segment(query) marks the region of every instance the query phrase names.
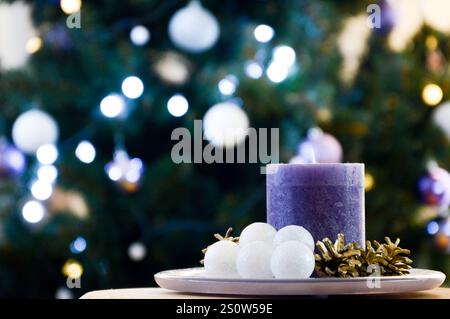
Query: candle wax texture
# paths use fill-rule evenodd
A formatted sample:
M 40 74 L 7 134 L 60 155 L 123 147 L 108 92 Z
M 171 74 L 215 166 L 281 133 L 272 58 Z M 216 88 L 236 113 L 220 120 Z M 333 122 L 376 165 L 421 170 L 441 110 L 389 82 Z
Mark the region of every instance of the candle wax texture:
M 312 235 L 315 241 L 323 239 L 327 237 L 334 241 L 339 231 L 343 233 L 347 242 L 357 241 L 360 245 L 365 246 L 364 186 L 364 164 L 347 164 L 338 163 L 334 164 L 268 164 L 266 178 L 267 186 L 267 222 L 277 229 L 293 224 L 305 227 Z

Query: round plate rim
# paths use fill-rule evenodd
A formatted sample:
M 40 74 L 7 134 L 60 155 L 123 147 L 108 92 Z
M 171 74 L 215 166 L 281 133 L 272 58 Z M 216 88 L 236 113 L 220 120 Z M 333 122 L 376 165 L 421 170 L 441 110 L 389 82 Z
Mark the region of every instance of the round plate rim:
M 365 281 L 368 279 L 379 279 L 382 281 L 407 281 L 411 280 L 415 281 L 421 279 L 440 279 L 445 280 L 446 276 L 445 274 L 439 271 L 419 268 L 414 268 L 410 270 L 412 273 L 402 276 L 380 276 L 360 277 L 338 278 L 331 277 L 323 278 L 324 277 L 318 278 L 313 277 L 304 279 L 256 279 L 234 278 L 224 278 L 192 276 L 182 276 L 173 274 L 174 272 L 201 271 L 204 267 L 190 267 L 192 268 L 187 268 L 167 270 L 158 272 L 154 275 L 155 279 L 177 280 L 194 281 L 215 282 L 240 283 L 261 283 L 268 284 L 272 283 L 276 284 L 283 283 L 292 283 L 297 284 L 302 283 L 306 283 L 310 284 L 315 283 L 326 283 L 328 282 L 333 283 L 345 281 L 348 282 L 358 282 Z

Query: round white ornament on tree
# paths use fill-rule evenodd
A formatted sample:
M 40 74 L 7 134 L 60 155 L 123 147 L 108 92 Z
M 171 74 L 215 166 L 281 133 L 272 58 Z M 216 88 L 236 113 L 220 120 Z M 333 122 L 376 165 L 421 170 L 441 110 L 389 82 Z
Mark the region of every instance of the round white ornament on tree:
M 12 132 L 12 137 L 15 144 L 22 151 L 29 154 L 34 154 L 40 146 L 47 144 L 55 144 L 58 138 L 59 132 L 58 126 L 55 120 L 47 113 L 41 110 L 33 109 L 22 114 L 17 118 L 13 125 Z
M 263 241 L 256 241 L 250 243 L 246 245 L 240 249 L 237 258 L 237 264 L 236 264 L 238 273 L 242 278 L 259 279 L 264 279 L 273 278 L 270 266 L 270 262 L 272 254 L 272 245 L 269 244 Z
M 429 26 L 437 30 L 446 34 L 450 34 L 450 1 L 446 0 L 423 0 L 421 4 L 424 20 Z
M 314 270 L 315 260 L 313 252 L 304 244 L 297 241 L 287 241 L 275 247 L 271 259 L 271 270 L 276 279 L 300 279 L 309 278 Z
M 272 245 L 276 232 L 275 228 L 269 224 L 260 222 L 256 222 L 247 226 L 241 233 L 239 240 L 239 245 L 241 248 L 253 242 L 260 241 L 265 242 L 270 245 Z
M 216 42 L 219 36 L 220 29 L 216 18 L 209 11 L 202 7 L 200 1 L 193 0 L 186 6 L 177 11 L 170 20 L 168 28 L 169 36 L 173 43 L 178 47 L 189 52 L 198 53 L 205 51 L 213 46 Z
M 314 240 L 310 232 L 303 227 L 295 225 L 289 225 L 280 229 L 275 236 L 273 246 L 275 247 L 285 242 L 290 241 L 296 241 L 300 242 L 304 244 L 314 252 Z
M 30 52 L 27 51 L 27 42 L 34 37 L 37 33 L 33 24 L 32 17 L 32 9 L 30 5 L 22 1 L 18 1 L 13 3 L 0 3 L 0 69 L 5 70 L 20 68 L 24 66 L 28 59 Z
M 434 111 L 433 116 L 433 120 L 436 125 L 444 131 L 450 141 L 450 102 L 446 102 L 438 106 Z
M 222 240 L 215 243 L 208 247 L 204 257 L 204 265 L 207 276 L 220 278 L 225 277 L 229 278 L 238 276 L 237 272 L 236 263 L 237 256 L 239 251 L 239 247 L 236 243 L 226 240 Z
M 228 148 L 233 147 L 243 142 L 246 138 L 249 126 L 249 120 L 247 115 L 243 109 L 234 103 L 228 102 L 222 102 L 224 103 L 219 103 L 211 107 L 206 113 L 203 119 L 203 128 L 205 137 L 213 146 Z

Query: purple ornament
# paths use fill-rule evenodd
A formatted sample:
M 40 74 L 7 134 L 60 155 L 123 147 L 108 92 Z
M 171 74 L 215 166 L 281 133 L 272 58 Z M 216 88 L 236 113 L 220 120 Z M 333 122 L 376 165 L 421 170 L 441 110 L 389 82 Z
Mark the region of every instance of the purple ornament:
M 429 168 L 428 174 L 419 180 L 418 186 L 422 199 L 426 204 L 439 206 L 446 207 L 450 205 L 450 174 L 445 170 L 437 166 Z
M 0 177 L 8 177 L 20 175 L 24 172 L 26 165 L 26 160 L 24 154 L 16 148 L 5 141 L 0 139 Z
M 375 32 L 381 35 L 382 36 L 387 36 L 391 31 L 392 30 L 395 23 L 395 16 L 394 12 L 388 2 L 384 1 L 380 4 L 381 10 L 381 23 L 380 28 L 375 28 Z
M 305 139 L 299 144 L 297 156 L 296 155 L 294 163 L 300 163 L 299 158 L 303 159 L 305 163 L 337 163 L 342 162 L 342 158 L 343 154 L 342 148 L 338 140 L 333 136 L 329 134 L 325 133 L 319 128 L 313 128 L 308 131 L 307 138 Z
M 68 32 L 67 27 L 59 25 L 57 25 L 57 26 L 48 32 L 45 36 L 45 42 L 58 49 L 67 51 L 68 50 L 72 49 L 73 45 L 73 43 Z

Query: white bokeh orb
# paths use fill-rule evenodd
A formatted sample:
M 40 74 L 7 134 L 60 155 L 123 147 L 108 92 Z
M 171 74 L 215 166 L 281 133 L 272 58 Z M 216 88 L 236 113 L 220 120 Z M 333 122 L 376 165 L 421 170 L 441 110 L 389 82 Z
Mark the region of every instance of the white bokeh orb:
M 446 0 L 422 0 L 421 2 L 424 21 L 431 27 L 436 30 L 442 32 L 446 34 L 450 34 L 450 1 Z
M 49 144 L 55 144 L 58 138 L 59 132 L 58 126 L 55 120 L 47 113 L 41 110 L 33 109 L 22 114 L 17 118 L 13 125 L 12 132 L 12 137 L 15 145 L 22 151 L 28 154 L 34 154 L 42 145 Z
M 285 45 L 279 45 L 274 48 L 272 53 L 273 55 L 273 60 L 277 63 L 283 64 L 287 66 L 291 66 L 295 63 L 296 59 L 296 54 L 293 48 L 289 46 Z
M 314 270 L 315 260 L 313 252 L 304 244 L 297 241 L 287 241 L 275 247 L 271 259 L 271 270 L 276 279 L 302 279 L 310 277 Z
M 247 115 L 243 109 L 234 103 L 228 102 L 222 102 L 224 103 L 219 103 L 211 107 L 204 116 L 203 121 L 203 128 L 206 139 L 215 146 L 227 148 L 236 146 L 245 140 L 249 126 L 249 120 Z
M 266 71 L 266 74 L 270 81 L 274 83 L 279 83 L 285 80 L 289 74 L 289 68 L 286 64 L 278 62 L 279 61 L 275 61 L 270 63 Z
M 53 165 L 43 165 L 38 168 L 37 173 L 38 179 L 44 181 L 48 183 L 54 183 L 58 176 L 58 172 L 57 168 Z
M 46 212 L 45 208 L 42 203 L 39 202 L 39 201 L 31 200 L 27 202 L 23 205 L 22 211 L 22 215 L 25 221 L 26 221 L 33 224 L 40 222 L 44 217 Z
M 204 265 L 207 276 L 212 277 L 219 277 L 217 278 L 226 277 L 238 277 L 236 265 L 237 256 L 239 251 L 239 247 L 236 243 L 226 240 L 222 240 L 217 242 L 216 242 L 208 247 L 204 259 Z
M 142 46 L 149 42 L 151 36 L 150 32 L 145 26 L 141 25 L 136 25 L 131 29 L 130 34 L 130 39 L 133 44 L 137 46 Z
M 269 42 L 273 37 L 275 32 L 274 33 L 274 29 L 271 26 L 263 24 L 259 24 L 254 30 L 254 36 L 257 41 L 263 43 Z
M 175 94 L 168 100 L 167 105 L 168 112 L 173 116 L 176 117 L 180 117 L 184 115 L 188 110 L 189 108 L 189 104 L 186 98 L 181 94 Z
M 128 77 L 124 79 L 121 86 L 122 92 L 127 98 L 132 99 L 136 99 L 140 97 L 143 94 L 144 90 L 144 85 L 142 81 L 139 77 L 135 76 L 128 76 Z
M 238 273 L 242 278 L 259 279 L 265 279 L 274 278 L 271 271 L 270 264 L 272 253 L 272 245 L 262 241 L 256 241 L 248 244 L 241 248 L 239 251 L 236 264 Z
M 289 225 L 280 229 L 277 233 L 274 238 L 273 246 L 276 247 L 281 244 L 288 241 L 296 241 L 300 242 L 304 244 L 314 252 L 314 240 L 312 236 L 308 230 L 301 226 L 295 225 Z
M 100 105 L 100 110 L 103 115 L 108 118 L 113 118 L 117 117 L 122 114 L 124 113 L 126 103 L 122 95 L 117 94 L 113 93 L 113 94 L 108 95 L 101 100 Z
M 239 243 L 240 247 L 243 247 L 250 243 L 257 241 L 262 241 L 268 244 L 272 245 L 274 238 L 276 234 L 276 229 L 269 224 L 260 222 L 256 222 L 249 225 L 241 232 L 240 237 Z
M 220 28 L 217 20 L 209 11 L 202 7 L 200 1 L 193 0 L 186 6 L 178 10 L 172 17 L 169 22 L 168 30 L 170 38 L 175 45 L 181 49 L 191 52 L 198 53 L 205 51 L 213 46 L 216 42 L 219 36 Z
M 263 70 L 262 65 L 255 61 L 248 61 L 245 65 L 245 72 L 247 76 L 253 79 L 258 79 L 262 76 L 263 72 Z
M 84 140 L 79 143 L 75 150 L 75 154 L 78 159 L 82 162 L 86 164 L 89 164 L 93 162 L 96 156 L 96 150 L 94 146 L 91 142 Z
M 59 154 L 58 150 L 56 146 L 52 144 L 44 144 L 37 149 L 36 153 L 36 157 L 39 162 L 40 163 L 44 165 L 50 165 L 54 163 L 57 159 Z
M 53 187 L 51 183 L 41 180 L 37 180 L 32 184 L 31 188 L 31 192 L 34 198 L 38 200 L 44 201 L 50 198 L 53 192 Z
M 169 52 L 162 54 L 154 65 L 153 68 L 155 72 L 160 78 L 162 80 L 168 84 L 175 85 L 181 85 L 187 82 L 190 76 L 191 70 L 191 65 L 188 59 L 184 57 L 184 56 L 174 52 Z
M 436 107 L 436 108 L 433 113 L 433 121 L 440 129 L 444 131 L 450 141 L 450 102 L 448 101 Z
M 128 254 L 130 259 L 137 262 L 142 260 L 146 257 L 147 253 L 147 250 L 145 245 L 141 242 L 135 242 L 131 244 L 128 249 Z

